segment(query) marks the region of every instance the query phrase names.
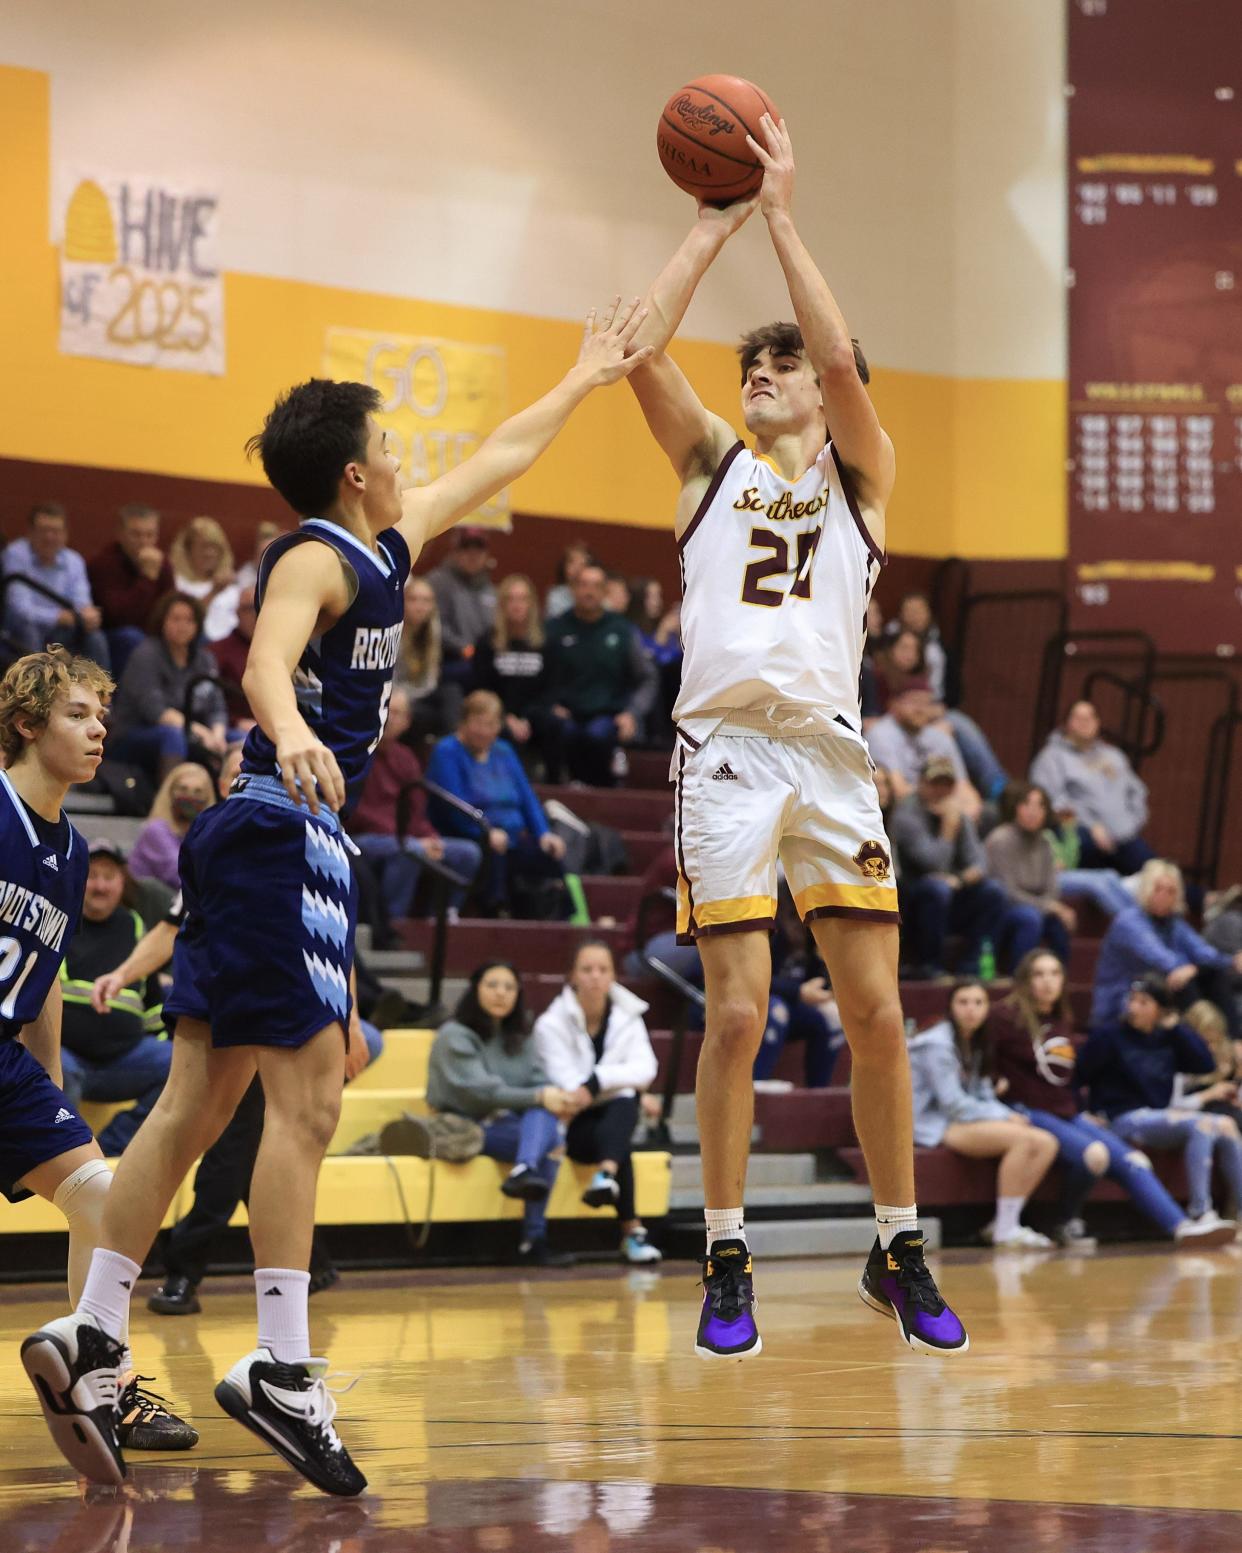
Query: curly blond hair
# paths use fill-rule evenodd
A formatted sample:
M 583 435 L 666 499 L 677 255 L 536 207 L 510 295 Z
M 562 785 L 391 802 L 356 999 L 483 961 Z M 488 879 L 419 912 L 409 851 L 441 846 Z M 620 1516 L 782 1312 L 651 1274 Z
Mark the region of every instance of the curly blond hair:
M 116 686 L 107 672 L 91 659 L 73 655 L 62 646 L 54 645 L 46 651 L 29 654 L 13 662 L 0 680 L 0 754 L 6 767 L 11 767 L 20 756 L 28 742 L 17 726 L 19 719 L 35 730 L 46 727 L 56 698 L 74 685 L 82 685 L 96 693 L 102 702 L 107 703 Z

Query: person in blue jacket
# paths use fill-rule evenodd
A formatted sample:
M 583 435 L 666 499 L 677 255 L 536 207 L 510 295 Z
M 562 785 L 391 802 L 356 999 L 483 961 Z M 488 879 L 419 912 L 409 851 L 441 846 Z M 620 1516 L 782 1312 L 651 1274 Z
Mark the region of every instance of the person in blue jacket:
M 1216 1059 L 1199 1035 L 1180 1020 L 1165 978 L 1155 973 L 1133 983 L 1128 993 L 1124 1020 L 1093 1030 L 1085 1047 L 1077 1054 L 1075 1081 L 1087 1088 L 1090 1112 L 1105 1116 L 1115 1134 L 1136 1148 L 1183 1149 L 1188 1191 L 1188 1215 L 1200 1225 L 1219 1222 L 1211 1201 L 1211 1178 L 1214 1158 L 1220 1165 L 1233 1200 L 1242 1202 L 1242 1135 L 1232 1117 L 1176 1107 L 1173 1102 L 1176 1075 L 1215 1072 Z
M 489 855 L 483 871 L 484 909 L 493 914 L 513 909 L 515 884 L 528 890 L 532 882 L 563 882 L 564 842 L 552 831 L 515 750 L 500 738 L 504 710 L 497 694 L 479 689 L 465 698 L 457 734 L 440 740 L 429 759 L 427 780 L 484 813 L 489 826 Z M 428 814 L 440 834 L 478 838 L 478 828 L 452 806 L 430 794 Z
M 1204 997 L 1224 1011 L 1232 1040 L 1242 1039 L 1242 1027 L 1233 991 L 1242 970 L 1242 952 L 1231 957 L 1210 946 L 1184 919 L 1186 904 L 1181 871 L 1172 863 L 1155 858 L 1144 865 L 1139 876 L 1136 905 L 1118 913 L 1100 945 L 1089 1023 L 1094 1028 L 1116 1023 L 1124 1017 L 1131 984 L 1139 978 L 1158 974 L 1180 1009 Z

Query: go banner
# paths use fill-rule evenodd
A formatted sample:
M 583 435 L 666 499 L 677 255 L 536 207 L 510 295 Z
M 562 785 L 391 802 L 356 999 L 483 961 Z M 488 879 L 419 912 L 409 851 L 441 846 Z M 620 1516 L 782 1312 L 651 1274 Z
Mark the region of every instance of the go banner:
M 409 484 L 424 485 L 468 458 L 491 431 L 508 415 L 506 359 L 504 348 L 430 338 L 331 327 L 326 334 L 323 369 L 329 378 L 364 382 L 380 391 L 383 403 L 377 419 L 387 432 L 389 443 Z M 509 526 L 509 491 L 503 490 L 474 515 L 472 521 L 507 530 Z
M 61 176 L 55 213 L 60 253 L 60 352 L 162 369 L 221 375 L 225 369 L 223 280 L 218 259 L 218 199 L 215 195 L 170 187 L 157 180 L 69 170 Z

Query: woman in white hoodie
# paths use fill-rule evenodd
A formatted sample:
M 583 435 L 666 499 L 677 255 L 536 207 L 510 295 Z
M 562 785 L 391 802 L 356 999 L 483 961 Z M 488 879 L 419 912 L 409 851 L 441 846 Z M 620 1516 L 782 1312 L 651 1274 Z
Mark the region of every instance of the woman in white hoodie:
M 540 1063 L 550 1082 L 568 1093 L 575 1109 L 565 1140 L 570 1159 L 599 1166 L 582 1200 L 591 1207 L 615 1206 L 621 1227 L 623 1256 L 634 1265 L 661 1261 L 661 1254 L 649 1241 L 635 1208 L 631 1142 L 639 1117 L 642 1094 L 656 1077 L 657 1063 L 643 1018 L 648 1005 L 617 982 L 611 949 L 593 939 L 578 946 L 566 987 L 535 1023 L 534 1035 Z

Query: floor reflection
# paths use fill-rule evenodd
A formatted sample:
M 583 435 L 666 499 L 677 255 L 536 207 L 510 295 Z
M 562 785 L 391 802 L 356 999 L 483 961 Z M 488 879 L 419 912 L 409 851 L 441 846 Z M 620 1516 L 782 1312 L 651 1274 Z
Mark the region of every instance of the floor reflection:
M 1233 1546 L 1242 1532 L 1242 1515 L 1228 1513 L 729 1489 L 622 1482 L 488 1480 L 421 1483 L 407 1525 L 392 1525 L 401 1487 L 389 1484 L 381 1526 L 376 1500 L 335 1501 L 292 1488 L 286 1479 L 240 1471 L 153 1469 L 120 1491 L 79 1488 L 75 1496 L 49 1480 L 45 1497 L 28 1479 L 25 1503 L 8 1508 L 2 1525 L 4 1553 L 149 1553 L 189 1548 L 208 1553 L 511 1553 L 752 1553 L 756 1549 L 810 1553 L 1044 1553 L 1083 1549 L 1099 1553 L 1178 1553 Z

